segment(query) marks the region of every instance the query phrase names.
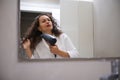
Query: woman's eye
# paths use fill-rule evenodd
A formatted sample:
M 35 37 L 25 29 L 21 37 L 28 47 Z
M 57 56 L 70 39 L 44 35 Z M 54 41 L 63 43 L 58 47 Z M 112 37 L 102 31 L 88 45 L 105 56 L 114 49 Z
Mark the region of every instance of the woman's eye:
M 48 21 L 52 21 L 49 19 L 44 19 L 46 20 L 42 20 L 42 23 L 44 23 Z
M 44 23 L 46 21 L 44 20 L 41 22 Z
M 48 21 L 51 21 L 49 18 Z

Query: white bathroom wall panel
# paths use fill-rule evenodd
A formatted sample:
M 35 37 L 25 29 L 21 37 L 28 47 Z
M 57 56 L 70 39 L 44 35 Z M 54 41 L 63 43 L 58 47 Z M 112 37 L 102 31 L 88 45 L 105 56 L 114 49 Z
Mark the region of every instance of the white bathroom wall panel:
M 81 57 L 87 57 L 85 58 L 93 57 L 93 6 L 92 2 L 81 1 L 77 0 L 79 1 L 75 0 L 61 0 L 61 6 L 60 10 L 61 14 L 60 13 L 61 19 L 61 26 L 65 33 L 67 33 L 71 39 L 75 46 L 78 50 L 80 54 Z
M 95 0 L 94 3 L 94 41 L 95 55 L 94 53 L 95 57 L 120 57 L 120 0 Z

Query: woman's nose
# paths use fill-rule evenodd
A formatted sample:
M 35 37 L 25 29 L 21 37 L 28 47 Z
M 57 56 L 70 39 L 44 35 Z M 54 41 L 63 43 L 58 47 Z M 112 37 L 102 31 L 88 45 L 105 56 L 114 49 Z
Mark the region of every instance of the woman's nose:
M 46 21 L 46 23 L 49 23 L 49 21 Z

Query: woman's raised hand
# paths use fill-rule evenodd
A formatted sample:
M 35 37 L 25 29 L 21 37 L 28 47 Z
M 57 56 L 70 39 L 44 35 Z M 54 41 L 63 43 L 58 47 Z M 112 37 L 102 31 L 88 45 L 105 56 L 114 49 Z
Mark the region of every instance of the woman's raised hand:
M 30 49 L 30 47 L 31 43 L 29 39 L 27 39 L 23 44 L 23 48 L 26 49 Z

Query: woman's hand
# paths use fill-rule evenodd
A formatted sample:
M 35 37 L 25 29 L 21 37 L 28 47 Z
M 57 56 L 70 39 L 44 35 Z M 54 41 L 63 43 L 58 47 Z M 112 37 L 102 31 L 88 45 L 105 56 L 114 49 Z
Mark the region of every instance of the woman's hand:
M 29 39 L 27 39 L 23 44 L 23 48 L 26 49 L 30 49 L 30 47 L 31 43 Z
M 29 58 L 33 57 L 32 56 L 32 52 L 30 48 L 31 43 L 29 39 L 26 39 L 28 40 L 24 41 L 22 45 L 23 45 L 23 49 L 24 48 L 26 53 Z
M 50 49 L 51 53 L 58 55 L 62 57 L 70 58 L 68 57 L 70 57 L 68 53 L 59 49 L 57 45 L 53 46 L 50 46 Z
M 51 53 L 55 54 L 59 53 L 60 50 L 59 49 L 56 45 L 54 46 L 49 46 Z

